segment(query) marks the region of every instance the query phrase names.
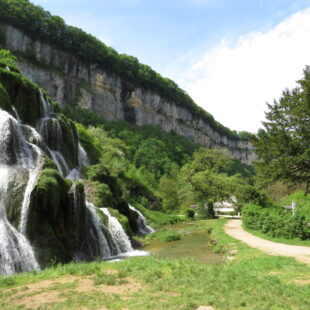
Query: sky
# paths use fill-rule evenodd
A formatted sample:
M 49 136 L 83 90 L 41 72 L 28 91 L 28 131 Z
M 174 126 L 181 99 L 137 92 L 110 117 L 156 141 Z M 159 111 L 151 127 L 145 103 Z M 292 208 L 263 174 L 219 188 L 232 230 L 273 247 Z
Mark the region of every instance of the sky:
M 135 56 L 141 62 L 149 65 L 160 74 L 173 80 L 193 98 L 197 104 L 213 115 L 216 120 L 233 130 L 254 132 L 263 127 L 264 113 L 267 109 L 266 102 L 270 103 L 279 98 L 285 88 L 293 88 L 297 86 L 296 81 L 300 79 L 305 66 L 310 64 L 310 0 L 131 0 L 31 0 L 31 2 L 41 6 L 55 15 L 61 16 L 68 24 L 76 26 L 95 36 L 119 52 Z

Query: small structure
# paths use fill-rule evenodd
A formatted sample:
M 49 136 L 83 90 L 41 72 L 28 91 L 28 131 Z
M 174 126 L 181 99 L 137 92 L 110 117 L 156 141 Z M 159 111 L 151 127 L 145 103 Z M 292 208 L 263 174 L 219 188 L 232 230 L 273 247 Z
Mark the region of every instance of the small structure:
M 297 206 L 298 205 L 294 202 L 293 201 L 291 206 L 286 206 L 282 207 L 285 208 L 287 210 L 292 210 L 293 215 L 295 215 Z
M 217 202 L 214 204 L 214 208 L 215 216 L 218 217 L 236 218 L 240 218 L 240 212 L 238 212 L 238 215 L 230 215 L 218 214 L 218 212 L 225 213 L 231 212 L 235 212 L 235 210 L 234 206 L 236 202 L 236 201 L 235 197 L 232 197 L 232 202 L 226 201 Z

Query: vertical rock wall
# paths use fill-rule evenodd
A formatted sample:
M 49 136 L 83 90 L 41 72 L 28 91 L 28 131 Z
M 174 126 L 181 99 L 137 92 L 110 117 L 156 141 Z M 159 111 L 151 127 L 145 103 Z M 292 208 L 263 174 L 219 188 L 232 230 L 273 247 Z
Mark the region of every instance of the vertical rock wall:
M 62 104 L 75 104 L 101 114 L 109 121 L 125 120 L 140 125 L 157 125 L 167 132 L 174 132 L 204 146 L 225 148 L 235 158 L 249 164 L 255 157 L 253 146 L 247 141 L 229 139 L 214 130 L 210 125 L 200 118 L 194 117 L 190 111 L 164 99 L 153 91 L 140 88 L 112 73 L 108 72 L 95 64 L 88 64 L 81 61 L 75 56 L 38 41 L 34 41 L 20 30 L 9 25 L 2 25 L 6 38 L 6 48 L 22 56 L 19 64 L 19 68 L 23 74 L 46 90 L 50 96 Z

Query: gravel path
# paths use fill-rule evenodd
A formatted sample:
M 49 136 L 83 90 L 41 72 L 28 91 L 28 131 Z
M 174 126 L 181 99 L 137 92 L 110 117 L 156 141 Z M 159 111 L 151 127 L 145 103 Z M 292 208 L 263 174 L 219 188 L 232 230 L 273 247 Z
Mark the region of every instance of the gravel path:
M 232 237 L 241 241 L 254 248 L 256 248 L 269 254 L 274 255 L 293 257 L 300 262 L 310 265 L 310 247 L 304 246 L 287 245 L 266 240 L 255 236 L 243 230 L 242 225 L 242 220 L 230 220 L 224 227 L 225 232 Z

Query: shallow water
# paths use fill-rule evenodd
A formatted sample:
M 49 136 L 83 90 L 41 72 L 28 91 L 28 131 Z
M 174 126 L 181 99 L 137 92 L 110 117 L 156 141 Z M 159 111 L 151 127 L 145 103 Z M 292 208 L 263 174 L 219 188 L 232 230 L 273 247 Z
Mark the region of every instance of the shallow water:
M 198 232 L 194 230 L 189 230 L 185 228 L 187 227 L 196 225 L 193 223 L 179 223 L 174 225 L 170 225 L 164 228 L 171 230 L 175 230 L 181 233 L 187 233 L 180 240 L 169 242 L 163 242 L 156 240 L 148 240 L 149 244 L 142 249 L 148 252 L 157 257 L 163 257 L 181 259 L 181 258 L 190 257 L 194 258 L 203 263 L 220 263 L 223 258 L 223 254 L 217 254 L 213 252 L 214 247 L 210 243 L 210 235 L 205 232 Z

